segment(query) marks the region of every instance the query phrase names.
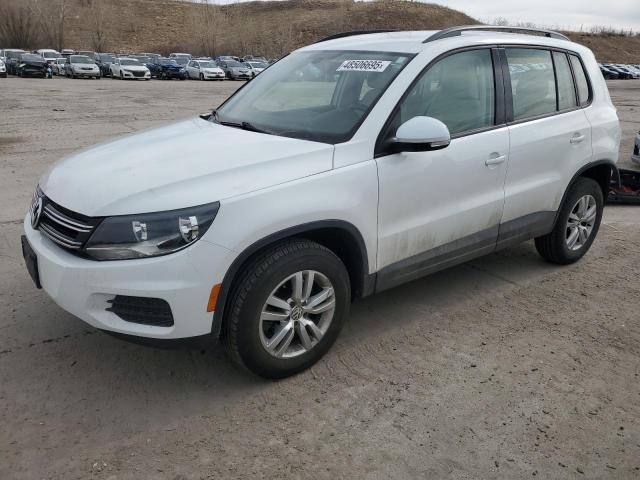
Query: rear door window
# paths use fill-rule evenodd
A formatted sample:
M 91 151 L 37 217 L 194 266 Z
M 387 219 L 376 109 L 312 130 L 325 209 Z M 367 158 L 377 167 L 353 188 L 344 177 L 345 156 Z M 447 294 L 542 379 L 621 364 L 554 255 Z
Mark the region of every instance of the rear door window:
M 580 105 L 584 105 L 588 103 L 589 99 L 589 86 L 584 68 L 579 58 L 575 55 L 570 55 L 572 65 L 576 81 Z
M 550 50 L 522 48 L 507 48 L 505 50 L 510 73 L 514 115 L 514 121 L 551 114 L 556 111 L 556 97 L 555 78 L 551 53 Z
M 553 52 L 553 58 L 556 71 L 558 98 L 558 110 L 564 110 L 577 107 L 576 97 L 576 93 L 569 63 L 566 53 L 557 52 Z

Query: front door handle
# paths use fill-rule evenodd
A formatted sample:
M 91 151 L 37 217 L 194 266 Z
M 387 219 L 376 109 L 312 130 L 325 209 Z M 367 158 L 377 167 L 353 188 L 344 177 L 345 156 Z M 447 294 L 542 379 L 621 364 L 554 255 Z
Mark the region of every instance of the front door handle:
M 500 155 L 497 153 L 495 153 L 490 155 L 490 157 L 485 160 L 485 165 L 488 166 L 494 166 L 502 163 L 506 161 L 507 156 L 505 155 Z
M 582 142 L 586 138 L 585 135 L 578 133 L 576 133 L 571 137 L 570 142 L 572 144 L 577 144 Z

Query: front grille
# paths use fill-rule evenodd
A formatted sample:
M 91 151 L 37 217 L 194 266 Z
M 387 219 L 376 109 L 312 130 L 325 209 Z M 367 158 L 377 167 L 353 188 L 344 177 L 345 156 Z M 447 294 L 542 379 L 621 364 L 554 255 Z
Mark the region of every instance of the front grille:
M 129 73 L 132 73 L 134 77 L 143 77 L 145 76 L 145 72 L 143 71 L 132 71 Z
M 173 317 L 170 306 L 167 301 L 157 298 L 138 297 L 132 296 L 117 295 L 112 300 L 107 301 L 112 305 L 105 310 L 112 312 L 122 319 L 128 322 L 147 325 L 165 327 L 169 327 L 174 325 Z
M 67 250 L 76 251 L 80 249 L 89 238 L 99 221 L 71 211 L 56 204 L 46 197 L 42 196 L 42 210 L 39 222 L 35 227 L 51 240 Z

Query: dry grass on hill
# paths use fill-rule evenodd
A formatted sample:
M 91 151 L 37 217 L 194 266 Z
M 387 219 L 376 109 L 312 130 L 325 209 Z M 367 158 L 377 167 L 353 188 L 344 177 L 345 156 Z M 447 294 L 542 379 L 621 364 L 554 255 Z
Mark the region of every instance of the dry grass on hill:
M 206 55 L 233 54 L 260 54 L 270 57 L 276 57 L 330 34 L 344 31 L 377 29 L 421 30 L 438 29 L 456 25 L 475 24 L 476 20 L 459 11 L 433 4 L 398 0 L 381 0 L 370 2 L 354 2 L 350 0 L 290 0 L 274 2 L 246 2 L 227 5 L 212 5 L 203 0 L 184 1 L 172 0 L 3 0 L 6 8 L 18 6 L 28 13 L 33 24 L 39 24 L 32 19 L 41 18 L 39 30 L 35 31 L 28 42 L 22 41 L 20 46 L 31 48 L 42 47 L 86 49 L 121 52 L 157 51 L 164 54 L 173 51 L 186 51 Z M 640 63 L 640 36 L 628 37 L 603 35 L 569 34 L 574 39 L 591 47 L 600 61 Z M 0 46 L 8 47 L 13 46 L 2 34 L 2 11 L 0 11 Z M 60 28 L 60 10 L 64 5 L 64 28 Z

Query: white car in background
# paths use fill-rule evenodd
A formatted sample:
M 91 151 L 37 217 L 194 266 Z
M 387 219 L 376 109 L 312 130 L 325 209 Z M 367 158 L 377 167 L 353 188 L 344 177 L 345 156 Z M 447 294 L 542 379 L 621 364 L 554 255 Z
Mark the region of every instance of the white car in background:
M 150 70 L 145 65 L 141 64 L 138 60 L 130 58 L 115 58 L 110 67 L 111 77 L 114 79 L 140 79 L 149 80 L 151 76 Z
M 56 58 L 54 62 L 50 64 L 52 70 L 52 74 L 55 75 L 64 76 L 65 74 L 65 64 L 67 60 L 67 59 L 63 57 L 61 58 Z
M 37 54 L 43 57 L 47 64 L 52 65 L 57 61 L 55 60 L 59 58 L 62 56 L 61 53 L 55 50 L 51 49 L 40 49 L 36 51 Z
M 101 75 L 99 68 L 94 60 L 84 55 L 71 55 L 66 59 L 65 68 L 66 77 L 76 78 L 83 77 L 100 79 Z
M 253 77 L 257 76 L 260 73 L 269 66 L 268 64 L 260 61 L 248 60 L 250 61 L 245 61 L 244 64 L 248 66 L 250 70 Z
M 186 70 L 188 79 L 213 80 L 224 80 L 226 77 L 225 73 L 213 60 L 192 60 L 186 65 Z
M 0 77 L 2 77 L 6 78 L 7 76 L 7 71 L 6 66 L 3 60 L 1 58 L 0 61 Z

